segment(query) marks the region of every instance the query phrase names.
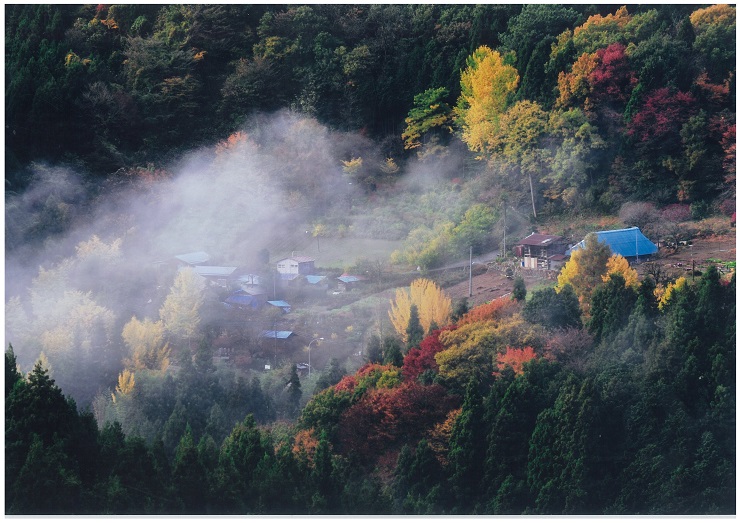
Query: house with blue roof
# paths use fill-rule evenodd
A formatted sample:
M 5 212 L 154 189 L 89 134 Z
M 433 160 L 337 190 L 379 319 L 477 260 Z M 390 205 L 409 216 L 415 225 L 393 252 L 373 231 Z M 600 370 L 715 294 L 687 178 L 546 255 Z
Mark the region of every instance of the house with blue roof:
M 290 304 L 284 301 L 280 300 L 271 300 L 266 302 L 268 303 L 268 304 L 275 307 L 280 308 L 284 313 L 288 313 L 292 310 Z
M 658 247 L 643 234 L 638 227 L 632 227 L 630 228 L 595 232 L 597 238 L 600 243 L 604 243 L 608 246 L 613 254 L 618 254 L 624 257 L 630 261 L 642 258 L 646 260 L 652 255 L 658 252 Z M 566 255 L 570 255 L 574 251 L 585 247 L 585 239 L 566 251 Z

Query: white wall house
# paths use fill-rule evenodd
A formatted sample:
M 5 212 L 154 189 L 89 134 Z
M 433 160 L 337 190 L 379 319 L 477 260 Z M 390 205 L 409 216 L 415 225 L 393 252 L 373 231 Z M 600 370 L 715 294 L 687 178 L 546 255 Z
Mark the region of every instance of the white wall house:
M 306 275 L 313 274 L 315 261 L 313 258 L 302 256 L 298 256 L 279 260 L 277 263 L 277 270 L 279 274 L 283 274 Z

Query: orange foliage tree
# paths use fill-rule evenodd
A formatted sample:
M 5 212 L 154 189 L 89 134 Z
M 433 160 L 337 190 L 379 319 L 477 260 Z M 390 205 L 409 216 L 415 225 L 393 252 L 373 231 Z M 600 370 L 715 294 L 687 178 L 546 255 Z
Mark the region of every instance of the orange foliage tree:
M 510 317 L 520 309 L 518 303 L 506 298 L 498 298 L 488 303 L 475 307 L 467 313 L 458 321 L 457 325 L 459 326 L 482 321 L 495 320 L 499 320 Z
M 529 346 L 522 348 L 515 348 L 507 346 L 506 351 L 498 355 L 497 360 L 497 370 L 493 374 L 498 377 L 504 369 L 509 366 L 513 369 L 516 375 L 523 374 L 523 364 L 537 357 L 533 348 Z

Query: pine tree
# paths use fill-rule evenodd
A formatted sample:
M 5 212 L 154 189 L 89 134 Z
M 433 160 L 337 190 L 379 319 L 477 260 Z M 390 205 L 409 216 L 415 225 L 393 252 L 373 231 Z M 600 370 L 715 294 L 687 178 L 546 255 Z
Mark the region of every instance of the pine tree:
M 424 335 L 424 332 L 419 321 L 418 313 L 418 309 L 416 305 L 412 304 L 410 307 L 410 315 L 407 328 L 406 329 L 406 351 L 407 351 L 414 347 L 418 347 L 422 340 Z

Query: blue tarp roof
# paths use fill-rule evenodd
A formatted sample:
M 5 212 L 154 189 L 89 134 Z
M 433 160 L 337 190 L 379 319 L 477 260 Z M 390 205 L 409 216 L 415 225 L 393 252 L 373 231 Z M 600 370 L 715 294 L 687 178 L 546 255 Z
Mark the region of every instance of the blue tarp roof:
M 282 308 L 289 307 L 291 306 L 287 302 L 280 300 L 276 300 L 274 301 L 268 301 L 269 304 L 279 307 L 284 307 Z
M 608 244 L 613 254 L 619 254 L 624 257 L 646 256 L 658 252 L 658 247 L 642 234 L 638 227 L 608 231 L 600 231 L 595 233 L 599 242 Z M 585 239 L 566 251 L 566 255 L 572 254 L 571 252 L 585 247 Z
M 364 280 L 364 278 L 356 276 L 350 275 L 344 275 L 337 278 L 344 283 L 349 283 L 356 282 Z
M 293 331 L 280 331 L 269 330 L 261 332 L 261 337 L 265 338 L 278 339 L 286 339 L 293 335 Z
M 326 276 L 312 275 L 306 275 L 305 278 L 310 284 L 316 284 L 326 278 Z
M 259 307 L 257 300 L 253 296 L 242 294 L 234 294 L 226 298 L 225 302 L 229 304 L 245 306 Z

